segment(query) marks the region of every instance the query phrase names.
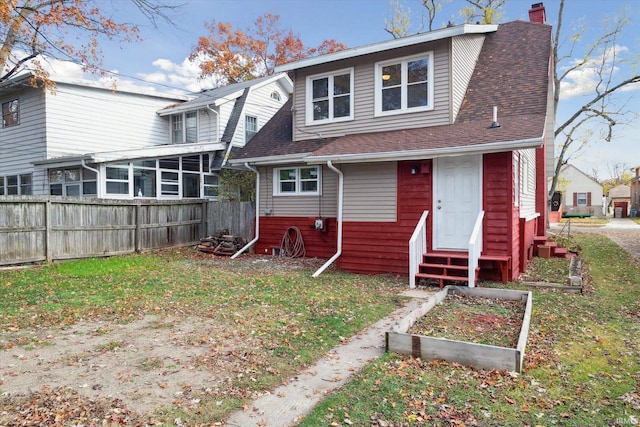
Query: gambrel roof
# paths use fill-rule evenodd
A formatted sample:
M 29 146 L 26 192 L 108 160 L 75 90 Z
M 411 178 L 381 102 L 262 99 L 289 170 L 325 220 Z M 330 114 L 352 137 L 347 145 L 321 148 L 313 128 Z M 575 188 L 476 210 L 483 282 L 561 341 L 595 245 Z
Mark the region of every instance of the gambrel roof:
M 441 155 L 454 152 L 461 154 L 510 150 L 541 147 L 544 142 L 549 84 L 551 45 L 551 26 L 521 21 L 499 24 L 495 32 L 488 32 L 458 115 L 453 124 L 391 131 L 353 134 L 332 138 L 321 138 L 310 135 L 310 140 L 292 141 L 292 123 L 291 100 L 286 104 L 240 152 L 235 162 L 273 163 L 289 160 L 351 162 L 382 160 L 403 160 Z M 499 127 L 491 127 L 493 108 L 497 106 Z

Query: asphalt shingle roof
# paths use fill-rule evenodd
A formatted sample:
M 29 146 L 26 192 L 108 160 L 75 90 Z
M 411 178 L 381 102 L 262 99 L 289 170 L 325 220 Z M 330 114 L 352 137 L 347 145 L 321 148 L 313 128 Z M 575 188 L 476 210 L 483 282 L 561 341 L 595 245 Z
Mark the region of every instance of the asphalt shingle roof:
M 292 116 L 290 99 L 281 109 L 241 151 L 237 157 L 244 159 L 309 153 L 313 156 L 331 156 L 370 153 L 390 153 L 414 150 L 425 150 L 455 148 L 500 142 L 524 141 L 543 137 L 545 126 L 551 47 L 551 26 L 519 21 L 514 22 L 500 24 L 496 32 L 487 34 L 482 50 L 469 84 L 464 100 L 454 123 L 449 125 L 380 132 L 349 134 L 341 137 L 292 141 Z M 501 127 L 491 128 L 494 105 L 498 108 L 498 121 Z

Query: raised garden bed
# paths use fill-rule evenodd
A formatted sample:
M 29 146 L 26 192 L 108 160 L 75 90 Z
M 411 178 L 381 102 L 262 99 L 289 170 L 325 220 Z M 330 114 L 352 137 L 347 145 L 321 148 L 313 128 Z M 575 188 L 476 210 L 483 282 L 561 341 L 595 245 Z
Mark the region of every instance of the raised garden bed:
M 524 357 L 532 306 L 532 292 L 489 288 L 472 288 L 456 286 L 447 286 L 395 325 L 386 335 L 386 350 L 404 354 L 409 354 L 426 360 L 439 359 L 471 366 L 480 369 L 494 369 L 521 372 Z

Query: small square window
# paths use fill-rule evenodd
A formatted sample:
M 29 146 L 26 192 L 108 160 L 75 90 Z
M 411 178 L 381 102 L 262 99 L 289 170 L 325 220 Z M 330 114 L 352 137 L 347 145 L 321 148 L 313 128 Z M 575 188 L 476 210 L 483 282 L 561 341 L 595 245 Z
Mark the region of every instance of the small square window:
M 13 126 L 19 124 L 19 103 L 18 98 L 10 101 L 2 103 L 2 107 L 3 127 L 8 127 Z

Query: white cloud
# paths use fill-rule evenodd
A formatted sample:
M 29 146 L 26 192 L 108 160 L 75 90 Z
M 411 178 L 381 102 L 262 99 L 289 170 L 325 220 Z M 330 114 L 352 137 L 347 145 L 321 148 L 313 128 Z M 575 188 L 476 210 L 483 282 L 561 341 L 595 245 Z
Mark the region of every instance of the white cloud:
M 560 84 L 560 98 L 564 100 L 588 94 L 593 93 L 597 86 L 606 76 L 602 78 L 599 74 L 600 70 L 610 73 L 614 76 L 620 72 L 620 65 L 621 56 L 630 50 L 626 46 L 616 45 L 613 48 L 606 51 L 601 55 L 590 58 L 582 65 L 574 70 L 568 72 Z M 559 75 L 572 68 L 581 63 L 584 59 L 573 59 L 568 66 L 559 67 Z

